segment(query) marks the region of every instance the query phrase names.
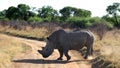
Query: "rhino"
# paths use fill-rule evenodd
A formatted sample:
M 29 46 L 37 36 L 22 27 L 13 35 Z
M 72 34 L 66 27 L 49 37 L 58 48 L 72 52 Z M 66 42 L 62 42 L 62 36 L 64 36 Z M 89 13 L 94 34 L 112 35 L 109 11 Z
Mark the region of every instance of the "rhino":
M 85 46 L 87 49 L 85 50 L 87 50 L 85 55 L 84 58 L 87 59 L 89 55 L 92 55 L 93 51 L 94 36 L 92 32 L 87 30 L 74 31 L 73 33 L 73 31 L 69 32 L 63 31 L 65 30 L 59 29 L 61 30 L 58 30 L 54 32 L 48 37 L 47 38 L 46 46 L 45 47 L 44 46 L 42 50 L 38 50 L 39 53 L 45 58 L 49 57 L 52 53 L 53 53 L 54 49 L 58 49 L 58 51 L 60 55 L 57 59 L 58 60 L 63 60 L 62 58 L 64 53 L 65 57 L 66 56 L 68 62 L 71 58 L 71 57 L 68 53 L 69 50 L 76 50 L 78 51 Z

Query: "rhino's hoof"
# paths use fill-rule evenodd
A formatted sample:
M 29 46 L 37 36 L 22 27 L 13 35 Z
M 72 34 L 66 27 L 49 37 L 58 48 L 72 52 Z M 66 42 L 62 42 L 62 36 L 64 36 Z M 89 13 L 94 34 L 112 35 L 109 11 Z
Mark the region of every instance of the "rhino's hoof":
M 71 58 L 72 57 L 67 57 L 67 61 L 69 61 Z
M 85 56 L 84 59 L 87 59 L 89 57 Z
M 58 58 L 57 60 L 64 60 L 62 58 Z

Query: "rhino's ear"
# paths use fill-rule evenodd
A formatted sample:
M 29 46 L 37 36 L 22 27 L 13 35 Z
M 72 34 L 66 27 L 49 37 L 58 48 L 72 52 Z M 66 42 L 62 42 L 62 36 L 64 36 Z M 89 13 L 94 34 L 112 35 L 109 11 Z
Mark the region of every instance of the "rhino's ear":
M 49 40 L 49 37 L 47 37 L 47 40 Z

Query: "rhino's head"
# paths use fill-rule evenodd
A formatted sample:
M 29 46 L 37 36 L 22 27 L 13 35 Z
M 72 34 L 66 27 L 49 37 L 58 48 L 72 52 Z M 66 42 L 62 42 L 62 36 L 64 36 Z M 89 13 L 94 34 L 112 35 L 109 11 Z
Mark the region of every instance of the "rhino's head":
M 38 50 L 39 53 L 42 54 L 42 55 L 44 58 L 49 57 L 52 53 L 54 49 L 56 46 L 57 45 L 58 45 L 59 38 L 66 33 L 65 32 L 64 30 L 58 30 L 54 32 L 48 37 L 47 36 L 47 41 L 46 45 L 42 50 Z
M 50 38 L 47 38 L 47 42 L 45 47 L 42 48 L 42 50 L 38 50 L 39 53 L 45 58 L 49 57 L 53 52 L 54 50 L 54 43 L 53 42 L 48 39 Z

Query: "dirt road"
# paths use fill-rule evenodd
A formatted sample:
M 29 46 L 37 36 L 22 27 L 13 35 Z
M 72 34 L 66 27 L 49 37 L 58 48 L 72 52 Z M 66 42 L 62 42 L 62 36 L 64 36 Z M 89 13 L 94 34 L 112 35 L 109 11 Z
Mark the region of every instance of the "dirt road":
M 12 61 L 14 62 L 12 62 L 14 66 L 14 68 L 91 68 L 91 65 L 88 60 L 84 60 L 82 56 L 78 53 L 75 51 L 69 51 L 70 57 L 71 55 L 71 59 L 70 61 L 66 61 L 66 60 L 65 56 L 63 59 L 65 60 L 61 61 L 57 61 L 56 59 L 57 59 L 59 55 L 57 50 L 55 50 L 53 54 L 49 57 L 48 58 L 44 58 L 36 51 L 39 49 L 41 49 L 41 47 L 45 46 L 45 42 L 44 42 L 33 40 L 26 39 L 14 37 L 15 38 L 18 40 L 19 40 L 32 48 L 32 50 L 27 52 L 23 54 L 17 55 Z

